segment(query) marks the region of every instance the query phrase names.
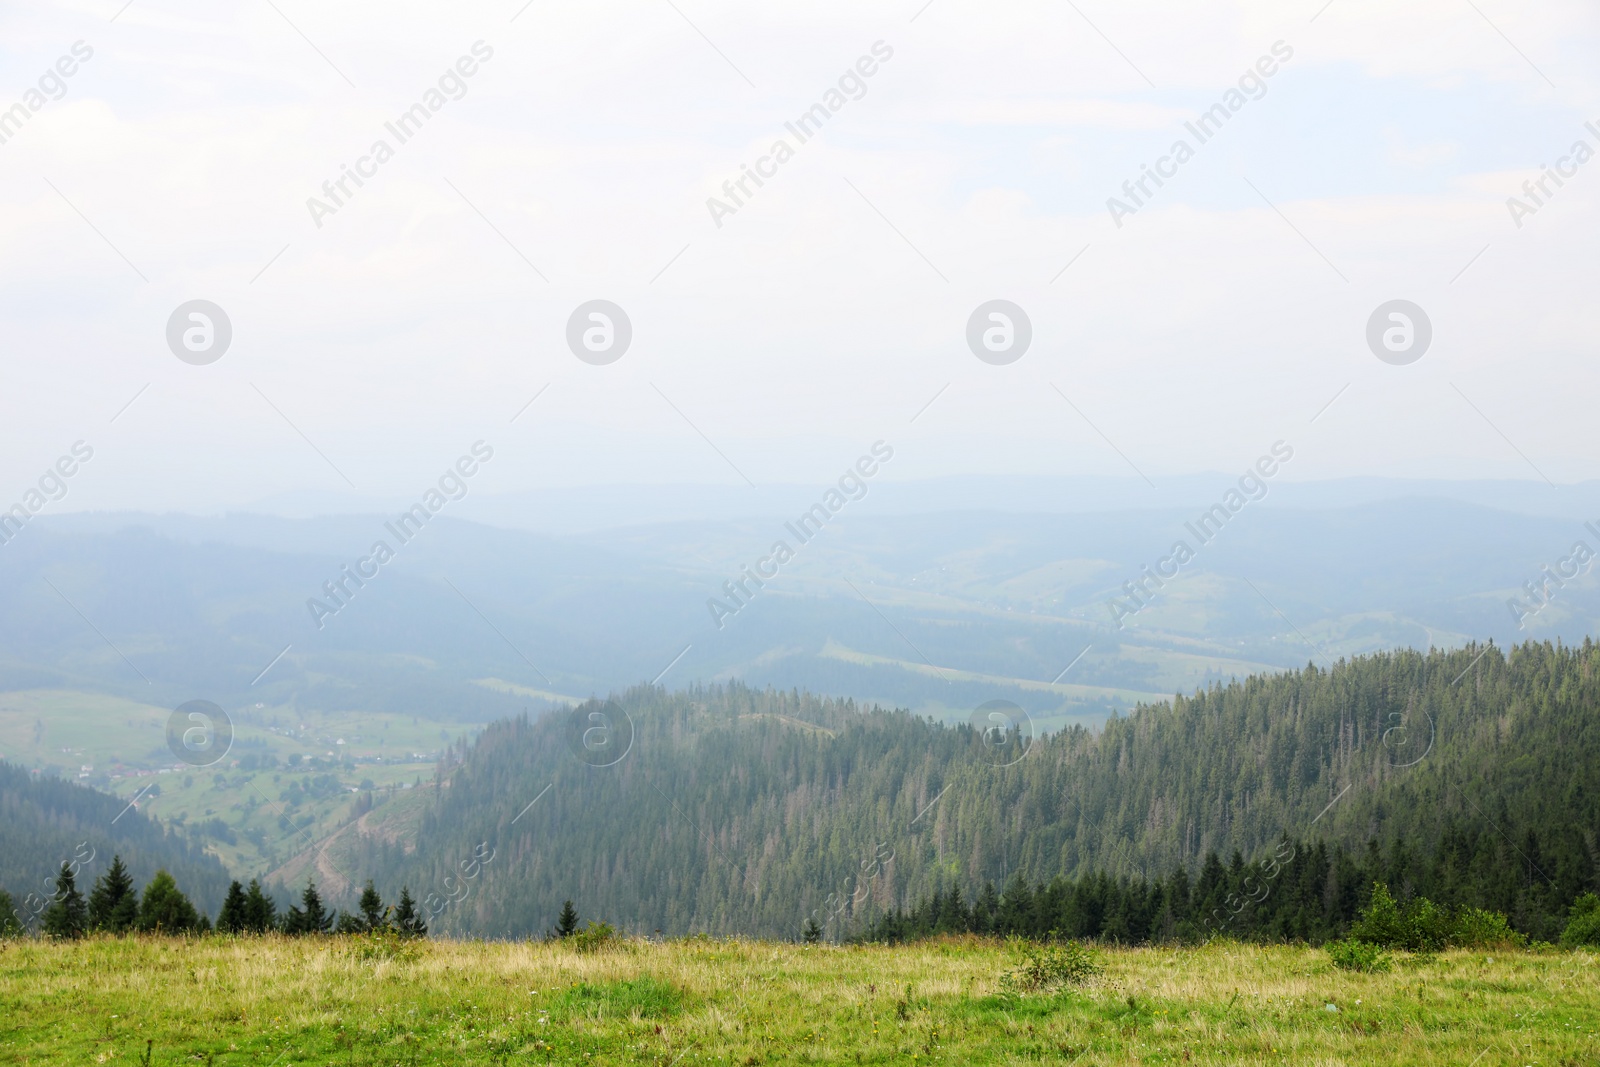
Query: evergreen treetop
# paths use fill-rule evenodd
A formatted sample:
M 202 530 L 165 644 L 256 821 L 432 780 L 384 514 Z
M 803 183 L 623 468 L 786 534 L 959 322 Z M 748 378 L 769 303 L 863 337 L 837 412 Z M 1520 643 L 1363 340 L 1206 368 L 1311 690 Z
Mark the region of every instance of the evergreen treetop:
M 140 904 L 136 928 L 143 933 L 181 934 L 199 931 L 201 927 L 200 916 L 188 898 L 179 890 L 172 875 L 164 870 L 159 870 L 144 890 Z
M 70 864 L 63 862 L 55 884 L 54 902 L 45 910 L 42 919 L 42 930 L 48 937 L 59 939 L 74 939 L 82 937 L 88 929 L 88 908 L 83 896 L 76 886 L 75 877 Z
M 133 929 L 138 919 L 138 896 L 132 877 L 119 855 L 114 855 L 110 866 L 96 881 L 88 899 L 90 929 L 115 933 L 125 933 Z

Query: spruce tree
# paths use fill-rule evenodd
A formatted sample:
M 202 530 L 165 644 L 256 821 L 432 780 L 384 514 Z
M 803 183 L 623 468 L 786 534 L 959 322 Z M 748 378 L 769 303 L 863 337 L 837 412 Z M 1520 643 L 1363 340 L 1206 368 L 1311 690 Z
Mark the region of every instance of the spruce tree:
M 368 932 L 376 932 L 385 928 L 387 924 L 384 914 L 384 906 L 380 896 L 376 890 L 373 881 L 369 879 L 362 892 L 358 904 L 363 929 Z
M 200 916 L 186 896 L 179 890 L 173 877 L 166 870 L 159 870 L 144 891 L 138 914 L 137 927 L 138 931 L 177 935 L 200 930 Z
M 246 916 L 247 900 L 241 883 L 235 879 L 230 885 L 226 898 L 219 912 L 216 927 L 218 933 L 231 934 L 247 932 L 247 923 Z
M 288 919 L 285 924 L 285 932 L 298 935 L 319 934 L 328 933 L 333 926 L 334 916 L 327 912 L 316 889 L 313 881 L 308 880 L 308 884 L 302 894 L 301 907 L 291 906 Z
M 808 919 L 803 932 L 803 940 L 805 944 L 816 944 L 820 942 L 822 935 L 822 931 L 814 917 Z
M 138 917 L 138 895 L 130 874 L 118 855 L 114 855 L 111 865 L 96 881 L 88 899 L 90 929 L 123 934 L 133 929 Z
M 395 908 L 393 921 L 396 931 L 403 937 L 424 937 L 428 928 L 417 910 L 415 902 L 409 893 L 408 887 L 403 886 L 399 902 Z
M 254 934 L 263 934 L 275 929 L 277 925 L 276 905 L 271 898 L 263 892 L 258 879 L 253 878 L 245 893 L 243 912 L 243 929 Z
M 88 928 L 88 910 L 84 898 L 77 888 L 71 866 L 64 862 L 57 877 L 54 903 L 43 913 L 42 926 L 44 933 L 51 938 L 62 939 L 74 939 L 82 937 Z
M 577 931 L 579 923 L 579 917 L 571 899 L 564 901 L 557 923 L 556 933 L 559 938 L 566 938 L 571 936 Z

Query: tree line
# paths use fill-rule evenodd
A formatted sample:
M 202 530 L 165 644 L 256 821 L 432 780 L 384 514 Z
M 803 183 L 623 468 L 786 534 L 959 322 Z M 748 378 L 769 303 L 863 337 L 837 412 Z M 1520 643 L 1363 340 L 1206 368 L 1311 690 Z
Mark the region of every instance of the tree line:
M 390 933 L 403 937 L 424 937 L 428 928 L 408 887 L 403 887 L 397 904 L 386 906 L 370 880 L 362 890 L 355 914 L 327 909 L 314 883 L 308 881 L 299 901 L 280 915 L 276 904 L 255 878 L 246 886 L 233 879 L 213 924 L 205 913 L 198 910 L 166 870 L 158 870 L 141 894 L 120 855 L 114 855 L 110 866 L 95 881 L 87 898 L 78 887 L 73 863 L 62 863 L 50 904 L 41 914 L 40 933 L 52 939 L 73 940 L 91 933 L 188 935 L 216 933 L 236 935 L 278 933 L 289 935 Z M 9 894 L 0 889 L 0 936 L 18 936 L 26 931 Z
M 1532 868 L 1503 870 L 1510 880 L 1496 885 L 1472 880 L 1472 852 L 1455 839 L 1426 859 L 1397 842 L 1385 853 L 1374 840 L 1358 853 L 1335 842 L 1281 839 L 1267 855 L 1248 862 L 1236 851 L 1227 864 L 1210 852 L 1194 878 L 1182 865 L 1160 880 L 1114 878 L 1103 872 L 1033 884 L 1018 875 L 1001 892 L 989 881 L 968 901 L 957 884 L 939 888 L 908 909 L 895 908 L 873 920 L 848 941 L 894 943 L 962 933 L 1045 940 L 1084 939 L 1116 944 L 1192 943 L 1219 936 L 1248 941 L 1322 944 L 1351 937 L 1414 950 L 1469 943 L 1500 943 L 1531 939 L 1569 944 L 1600 944 L 1600 914 L 1588 919 L 1598 903 L 1593 893 L 1557 903 L 1559 896 L 1535 893 L 1551 910 L 1517 910 L 1537 887 Z M 820 940 L 820 929 L 810 925 L 805 940 Z

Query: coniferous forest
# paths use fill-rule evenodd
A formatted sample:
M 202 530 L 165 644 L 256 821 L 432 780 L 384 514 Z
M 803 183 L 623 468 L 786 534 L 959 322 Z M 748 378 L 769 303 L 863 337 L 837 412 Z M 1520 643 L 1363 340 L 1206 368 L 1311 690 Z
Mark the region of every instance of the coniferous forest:
M 1382 882 L 1400 899 L 1501 911 L 1524 936 L 1556 941 L 1576 900 L 1600 887 L 1600 645 L 1387 653 L 1220 685 L 1112 720 L 1099 732 L 1076 729 L 1045 737 L 944 726 L 903 712 L 732 684 L 671 693 L 645 687 L 567 712 L 501 721 L 442 760 L 426 810 L 405 830 L 342 835 L 338 863 L 368 883 L 405 887 L 402 930 L 498 937 L 541 937 L 560 927 L 564 902 L 631 932 L 748 934 L 789 939 L 903 939 L 950 931 L 1092 938 L 1127 943 L 1226 936 L 1319 942 L 1343 934 Z M 119 852 L 117 885 L 148 884 L 137 910 L 112 921 L 116 903 L 89 897 L 80 916 L 61 885 L 11 886 L 19 917 L 93 929 L 197 930 L 317 932 L 379 928 L 377 896 L 324 901 L 313 886 L 277 887 L 299 898 L 285 909 L 255 882 L 248 893 L 195 847 L 100 793 L 4 771 L 7 856 L 77 846 Z
M 346 861 L 382 883 L 423 886 L 424 916 L 440 931 L 518 937 L 548 932 L 566 898 L 635 932 L 749 934 L 798 939 L 812 923 L 829 939 L 908 936 L 947 928 L 1073 934 L 1134 942 L 1222 931 L 1245 937 L 1322 939 L 1339 933 L 1382 880 L 1398 895 L 1503 911 L 1523 934 L 1554 941 L 1574 900 L 1597 887 L 1600 819 L 1600 645 L 1536 645 L 1428 653 L 1397 651 L 1220 685 L 1112 720 L 1099 732 L 1077 729 L 1034 740 L 998 737 L 845 701 L 726 685 L 670 694 L 646 687 L 560 715 L 504 721 L 446 759 L 413 845 L 375 835 L 361 839 Z M 583 750 L 584 731 L 600 728 L 608 744 L 605 767 Z

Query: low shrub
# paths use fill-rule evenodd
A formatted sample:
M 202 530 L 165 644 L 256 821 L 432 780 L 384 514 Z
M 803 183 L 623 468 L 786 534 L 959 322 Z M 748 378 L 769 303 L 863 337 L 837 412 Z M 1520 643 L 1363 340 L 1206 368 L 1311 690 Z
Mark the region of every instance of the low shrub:
M 1508 948 L 1527 947 L 1527 938 L 1510 927 L 1507 917 L 1501 913 L 1470 907 L 1462 907 L 1455 913 L 1451 944 L 1457 947 Z
M 1391 949 L 1428 953 L 1451 947 L 1523 947 L 1527 944 L 1525 936 L 1512 929 L 1505 914 L 1472 907 L 1452 910 L 1420 897 L 1401 906 L 1383 883 L 1376 883 L 1369 903 L 1349 931 L 1349 940 Z
M 1339 969 L 1370 973 L 1386 971 L 1391 967 L 1391 959 L 1381 947 L 1370 942 L 1348 939 L 1346 940 L 1329 942 L 1325 947 L 1334 966 Z
M 609 923 L 590 921 L 585 928 L 571 935 L 566 941 L 576 951 L 586 953 L 596 952 L 613 945 L 620 940 L 619 935 Z
M 1096 953 L 1076 940 L 1057 944 L 1044 944 L 1029 942 L 1014 942 L 1022 957 L 1020 965 L 1004 974 L 1000 981 L 1002 989 L 1009 993 L 1049 991 L 1064 985 L 1079 985 L 1100 974 L 1102 970 Z

